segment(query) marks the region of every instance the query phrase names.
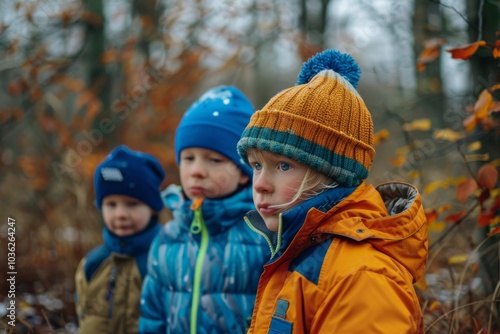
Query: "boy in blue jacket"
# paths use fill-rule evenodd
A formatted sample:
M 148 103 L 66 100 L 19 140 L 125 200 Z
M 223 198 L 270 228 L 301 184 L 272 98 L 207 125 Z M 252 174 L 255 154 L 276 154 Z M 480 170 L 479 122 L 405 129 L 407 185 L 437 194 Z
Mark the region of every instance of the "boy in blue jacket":
M 251 188 L 251 170 L 238 156 L 236 145 L 254 110 L 253 106 L 237 88 L 230 86 L 220 86 L 209 90 L 188 108 L 177 129 L 175 139 L 176 158 L 179 166 L 181 186 L 171 185 L 163 193 L 164 202 L 173 213 L 174 219 L 166 224 L 152 244 L 148 261 L 148 271 L 142 291 L 139 333 L 246 333 L 252 313 L 256 291 L 263 264 L 270 258 L 270 250 L 264 239 L 249 229 L 242 218 L 248 211 L 254 209 Z
M 103 229 L 104 243 L 91 251 L 87 255 L 81 262 L 75 275 L 76 291 L 76 307 L 79 320 L 79 334 L 114 333 L 137 333 L 140 310 L 139 305 L 142 283 L 146 270 L 147 256 L 151 242 L 161 227 L 158 223 L 158 213 L 163 207 L 160 191 L 160 185 L 165 176 L 165 172 L 156 158 L 148 154 L 130 150 L 125 146 L 118 146 L 96 169 L 94 178 L 96 201 L 96 206 L 101 210 L 105 225 Z

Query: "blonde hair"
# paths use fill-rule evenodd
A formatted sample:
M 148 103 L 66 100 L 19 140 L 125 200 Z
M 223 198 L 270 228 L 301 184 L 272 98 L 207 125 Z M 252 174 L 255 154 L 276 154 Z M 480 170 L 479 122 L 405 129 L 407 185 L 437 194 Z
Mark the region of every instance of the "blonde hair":
M 299 203 L 307 200 L 323 192 L 328 189 L 336 188 L 339 184 L 334 180 L 310 167 L 309 166 L 296 193 L 290 201 L 286 203 L 271 206 L 270 208 L 278 208 L 280 213 L 287 211 Z M 265 160 L 261 150 L 257 149 L 249 149 L 248 154 L 253 155 L 259 160 Z

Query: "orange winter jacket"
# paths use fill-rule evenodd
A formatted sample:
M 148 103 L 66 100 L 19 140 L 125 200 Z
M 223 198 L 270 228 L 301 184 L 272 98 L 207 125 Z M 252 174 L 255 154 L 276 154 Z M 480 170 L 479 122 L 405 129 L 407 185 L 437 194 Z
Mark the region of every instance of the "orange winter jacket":
M 280 232 L 274 234 L 266 229 L 258 214 L 249 213 L 245 218 L 250 227 L 267 238 L 273 251 L 273 257 L 265 266 L 260 279 L 252 321 L 249 333 L 371 333 L 395 334 L 414 333 L 423 333 L 423 320 L 419 302 L 412 285 L 423 275 L 428 253 L 427 224 L 419 193 L 415 187 L 400 183 L 388 183 L 376 187 L 363 183 L 355 189 L 332 189 L 298 205 L 281 216 Z

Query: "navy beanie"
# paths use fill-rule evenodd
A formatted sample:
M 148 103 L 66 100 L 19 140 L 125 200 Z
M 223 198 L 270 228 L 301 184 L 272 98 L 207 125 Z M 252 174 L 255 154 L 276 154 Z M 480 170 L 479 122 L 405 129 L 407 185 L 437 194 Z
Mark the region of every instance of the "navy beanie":
M 252 171 L 250 167 L 244 163 L 238 154 L 236 147 L 242 133 L 255 110 L 252 104 L 244 94 L 234 86 L 219 86 L 211 89 L 206 92 L 195 102 L 190 106 L 184 115 L 177 129 L 175 137 L 175 148 L 177 163 L 180 164 L 180 154 L 182 150 L 193 147 L 209 149 L 225 156 L 238 166 L 246 175 L 252 177 Z
M 161 211 L 163 204 L 160 193 L 160 185 L 165 177 L 165 173 L 159 161 L 152 155 L 145 153 L 134 151 L 123 145 L 114 149 L 96 169 L 94 177 L 95 192 L 96 198 L 96 206 L 101 210 L 103 198 L 109 195 L 126 195 L 137 199 L 147 204 L 155 211 Z

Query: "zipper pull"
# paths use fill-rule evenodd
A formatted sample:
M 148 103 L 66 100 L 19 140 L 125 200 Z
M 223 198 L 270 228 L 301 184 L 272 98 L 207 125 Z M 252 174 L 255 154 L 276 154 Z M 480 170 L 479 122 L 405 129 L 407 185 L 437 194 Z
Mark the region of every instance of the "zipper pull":
M 190 232 L 193 234 L 197 234 L 201 233 L 202 229 L 202 217 L 201 206 L 203 202 L 204 198 L 197 198 L 195 199 L 194 199 L 191 205 L 191 210 L 195 211 L 194 212 L 194 217 L 190 228 Z

